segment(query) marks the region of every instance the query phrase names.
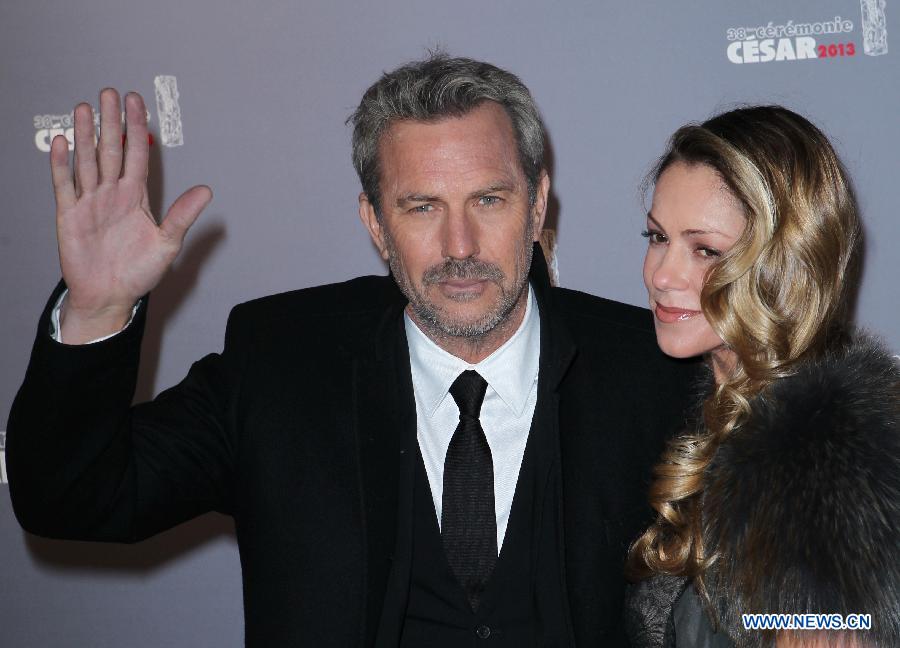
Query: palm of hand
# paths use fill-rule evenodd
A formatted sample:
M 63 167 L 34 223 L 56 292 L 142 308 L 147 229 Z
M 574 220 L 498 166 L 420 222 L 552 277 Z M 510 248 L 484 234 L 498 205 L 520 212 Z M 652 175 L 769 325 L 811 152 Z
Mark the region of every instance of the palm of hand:
M 76 204 L 59 212 L 58 219 L 58 233 L 62 273 L 70 289 L 70 306 L 83 310 L 96 309 L 116 305 L 131 307 L 136 299 L 153 288 L 174 259 L 180 247 L 180 242 L 166 238 L 147 207 L 146 187 L 129 179 L 123 179 L 114 184 L 101 186 L 81 194 Z
M 123 151 L 118 94 L 109 88 L 101 93 L 101 132 L 99 142 L 94 144 L 93 119 L 89 105 L 81 104 L 75 109 L 75 141 L 74 182 L 69 168 L 67 142 L 61 136 L 54 139 L 51 148 L 51 167 L 57 204 L 57 229 L 61 269 L 69 291 L 66 307 L 69 313 L 76 312 L 90 318 L 106 312 L 119 313 L 129 312 L 136 300 L 156 286 L 179 252 L 186 232 L 212 197 L 209 188 L 201 186 L 191 188 L 175 201 L 162 222 L 158 224 L 150 211 L 146 183 L 149 148 L 144 106 L 139 94 L 125 97 L 128 142 Z

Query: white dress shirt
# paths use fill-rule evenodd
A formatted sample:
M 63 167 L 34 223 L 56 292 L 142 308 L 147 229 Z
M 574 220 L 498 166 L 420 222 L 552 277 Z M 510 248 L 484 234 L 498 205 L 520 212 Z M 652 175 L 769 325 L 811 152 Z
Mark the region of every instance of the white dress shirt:
M 64 298 L 67 296 L 69 290 L 65 289 L 58 298 L 51 312 L 51 328 L 50 335 L 56 342 L 63 343 L 60 321 L 60 314 Z M 130 317 L 128 321 L 120 330 L 99 338 L 83 343 L 86 344 L 93 344 L 111 338 L 129 326 L 134 319 L 140 304 L 139 300 L 134 306 Z
M 481 362 L 473 365 L 441 349 L 418 328 L 408 315 L 404 316 L 410 358 L 417 419 L 417 436 L 430 486 L 439 525 L 441 520 L 444 463 L 451 438 L 459 421 L 459 410 L 448 389 L 463 370 L 474 369 L 487 381 L 488 385 L 480 415 L 480 421 L 492 453 L 498 552 L 502 546 L 515 490 L 536 404 L 540 346 L 540 319 L 533 292 L 529 286 L 525 312 L 522 323 L 510 339 Z

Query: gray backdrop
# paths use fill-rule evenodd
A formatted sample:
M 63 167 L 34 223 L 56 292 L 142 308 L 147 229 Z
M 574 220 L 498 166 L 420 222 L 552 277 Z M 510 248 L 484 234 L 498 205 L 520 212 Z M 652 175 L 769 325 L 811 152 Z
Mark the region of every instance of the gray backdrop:
M 385 271 L 356 215 L 358 184 L 350 163 L 347 117 L 368 85 L 381 73 L 438 45 L 455 54 L 482 58 L 517 72 L 532 90 L 545 116 L 552 143 L 553 214 L 561 285 L 643 305 L 640 180 L 677 126 L 742 102 L 779 102 L 808 115 L 832 137 L 855 179 L 868 233 L 864 279 L 858 303 L 859 319 L 898 349 L 899 204 L 900 2 L 879 0 L 720 0 L 669 2 L 592 2 L 391 0 L 375 2 L 160 0 L 138 3 L 108 0 L 3 0 L 0 10 L 0 188 L 5 203 L 0 228 L 0 350 L 0 426 L 4 426 L 27 361 L 38 315 L 59 274 L 46 149 L 54 128 L 65 132 L 73 104 L 86 99 L 96 106 L 97 90 L 108 85 L 145 94 L 156 139 L 153 149 L 153 202 L 165 206 L 190 184 L 209 183 L 216 199 L 192 231 L 180 260 L 154 295 L 138 397 L 143 399 L 182 378 L 192 360 L 219 348 L 231 305 L 259 295 Z M 18 528 L 0 484 L 0 646 L 237 646 L 243 644 L 239 559 L 228 519 L 210 515 L 133 547 L 57 542 L 28 537 Z

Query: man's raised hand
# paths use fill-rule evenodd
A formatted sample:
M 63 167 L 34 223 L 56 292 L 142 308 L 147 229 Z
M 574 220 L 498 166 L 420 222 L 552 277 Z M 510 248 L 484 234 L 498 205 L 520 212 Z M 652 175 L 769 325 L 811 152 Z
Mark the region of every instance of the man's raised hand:
M 51 144 L 50 161 L 56 204 L 56 220 L 61 269 L 69 291 L 62 308 L 61 317 L 63 341 L 69 344 L 79 344 L 119 331 L 128 320 L 135 302 L 156 286 L 181 249 L 186 232 L 213 196 L 207 186 L 195 186 L 185 192 L 175 201 L 159 225 L 150 211 L 147 189 L 149 146 L 144 102 L 140 95 L 132 92 L 125 97 L 125 116 L 127 137 L 123 138 L 119 94 L 108 87 L 100 93 L 100 137 L 96 146 L 91 106 L 81 103 L 75 109 L 75 137 L 74 178 L 68 162 L 68 144 L 64 136 L 56 136 Z

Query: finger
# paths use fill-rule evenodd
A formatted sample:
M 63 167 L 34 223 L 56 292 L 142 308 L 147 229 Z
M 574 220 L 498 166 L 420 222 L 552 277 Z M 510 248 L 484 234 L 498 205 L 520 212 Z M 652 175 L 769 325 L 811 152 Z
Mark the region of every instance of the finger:
M 184 238 L 188 229 L 192 226 L 201 212 L 212 199 L 212 193 L 209 187 L 200 185 L 185 191 L 171 206 L 160 226 L 163 234 L 180 245 Z
M 124 177 L 140 182 L 145 182 L 147 177 L 149 152 L 149 147 L 145 105 L 142 98 L 138 93 L 131 92 L 126 95 L 125 100 L 126 124 L 126 145 L 125 150 Z
M 50 155 L 51 176 L 58 211 L 62 211 L 75 205 L 76 199 L 75 189 L 69 165 L 68 141 L 64 135 L 56 135 L 51 142 Z
M 93 111 L 90 105 L 86 103 L 82 103 L 76 106 L 74 113 L 75 120 L 75 179 L 78 195 L 85 191 L 91 191 L 96 188 L 97 178 L 96 151 L 94 137 Z
M 100 182 L 109 184 L 117 181 L 121 171 L 123 153 L 122 148 L 122 133 L 120 113 L 120 99 L 118 93 L 113 88 L 106 88 L 100 92 L 100 134 L 97 155 L 99 166 Z

